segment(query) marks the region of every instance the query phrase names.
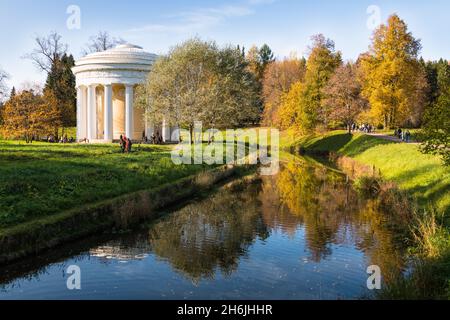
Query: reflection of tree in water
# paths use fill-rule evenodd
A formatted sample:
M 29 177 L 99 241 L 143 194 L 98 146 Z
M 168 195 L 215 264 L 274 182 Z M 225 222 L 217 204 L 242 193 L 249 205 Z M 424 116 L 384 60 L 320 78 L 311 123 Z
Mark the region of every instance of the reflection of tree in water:
M 406 266 L 405 255 L 405 250 L 406 246 L 397 236 L 397 226 L 392 226 L 389 216 L 385 213 L 381 212 L 378 208 L 376 200 L 369 200 L 364 207 L 361 207 L 357 215 L 361 225 L 356 231 L 355 240 L 357 247 L 364 252 L 368 256 L 370 265 L 377 265 L 381 268 L 384 280 L 389 283 L 399 277 L 401 272 L 405 270 Z
M 246 254 L 247 249 L 254 241 L 257 236 L 265 238 L 269 235 L 260 213 L 260 204 L 257 198 L 259 186 L 253 185 L 248 188 L 239 192 L 221 191 L 215 195 L 198 203 L 191 204 L 163 219 L 151 227 L 149 231 L 149 239 L 155 254 L 169 261 L 176 270 L 180 271 L 194 281 L 198 281 L 202 278 L 213 278 L 218 267 L 226 275 L 230 274 L 237 268 L 240 257 Z
M 345 177 L 321 167 L 309 165 L 305 163 L 300 163 L 290 162 L 282 168 L 277 178 L 276 184 L 282 205 L 288 209 L 293 216 L 297 217 L 299 223 L 305 225 L 306 240 L 312 256 L 311 258 L 317 262 L 331 254 L 330 248 L 330 244 L 338 242 L 339 230 L 342 225 L 347 219 L 347 215 L 352 206 L 355 202 L 356 195 L 352 193 L 345 180 Z
M 316 165 L 311 165 L 306 162 L 291 161 L 282 167 L 278 176 L 264 178 L 261 196 L 264 220 L 270 227 L 276 227 L 279 222 L 283 225 L 283 231 L 293 233 L 300 225 L 304 226 L 306 241 L 313 261 L 319 262 L 331 254 L 331 244 L 355 243 L 356 247 L 367 255 L 369 264 L 379 265 L 382 269 L 385 280 L 393 279 L 404 267 L 402 247 L 395 238 L 388 215 L 379 211 L 375 200 L 366 201 L 360 198 L 347 182 L 345 176 Z

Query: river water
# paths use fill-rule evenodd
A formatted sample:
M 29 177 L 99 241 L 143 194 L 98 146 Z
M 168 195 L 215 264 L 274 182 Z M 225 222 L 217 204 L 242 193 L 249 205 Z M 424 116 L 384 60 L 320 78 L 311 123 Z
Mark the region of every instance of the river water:
M 399 276 L 406 268 L 402 247 L 389 227 L 388 215 L 379 212 L 373 200 L 362 199 L 352 188 L 343 174 L 303 159 L 297 158 L 284 163 L 276 176 L 262 177 L 262 181 L 233 188 L 222 188 L 207 197 L 196 199 L 165 213 L 164 217 L 128 233 L 94 237 L 53 250 L 49 253 L 0 269 L 0 299 L 348 299 L 375 298 L 375 292 L 367 288 L 367 266 L 379 265 L 382 276 L 382 286 Z M 73 265 L 80 267 L 80 290 L 67 289 L 68 268 Z

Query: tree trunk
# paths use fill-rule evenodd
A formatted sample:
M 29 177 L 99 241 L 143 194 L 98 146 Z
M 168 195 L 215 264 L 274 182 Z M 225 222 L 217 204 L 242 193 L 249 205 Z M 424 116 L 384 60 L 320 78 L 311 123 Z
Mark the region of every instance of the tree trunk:
M 193 136 L 194 134 L 193 129 L 194 131 L 194 126 L 191 124 L 189 127 L 190 134 L 191 144 L 194 144 L 194 136 Z

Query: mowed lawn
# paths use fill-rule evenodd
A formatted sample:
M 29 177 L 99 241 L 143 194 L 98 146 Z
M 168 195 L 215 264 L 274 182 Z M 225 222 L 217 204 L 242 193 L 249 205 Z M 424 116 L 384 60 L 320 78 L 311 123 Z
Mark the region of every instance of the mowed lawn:
M 133 145 L 133 152 L 129 154 L 122 154 L 118 145 L 90 145 L 34 143 L 30 144 L 14 141 L 0 141 L 0 229 L 37 218 L 61 212 L 65 210 L 132 192 L 159 186 L 196 173 L 206 167 L 201 165 L 174 165 L 171 159 L 170 152 L 172 147 L 168 146 Z
M 317 152 L 332 151 L 342 155 L 351 157 L 360 162 L 375 167 L 380 170 L 385 179 L 396 182 L 399 187 L 416 197 L 421 206 L 426 207 L 431 204 L 449 214 L 450 209 L 450 167 L 445 167 L 438 156 L 426 155 L 420 152 L 418 144 L 411 144 L 392 142 L 379 138 L 358 133 L 350 135 L 344 131 L 334 131 L 324 135 L 304 137 L 290 144 L 301 145 L 306 151 Z

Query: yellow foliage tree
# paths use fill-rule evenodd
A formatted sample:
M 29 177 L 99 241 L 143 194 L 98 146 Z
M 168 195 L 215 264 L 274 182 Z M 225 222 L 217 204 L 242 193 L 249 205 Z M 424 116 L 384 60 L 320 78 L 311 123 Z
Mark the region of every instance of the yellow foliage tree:
M 263 124 L 270 126 L 274 125 L 279 127 L 280 123 L 278 108 L 280 107 L 282 95 L 288 92 L 292 84 L 298 81 L 303 81 L 306 68 L 306 60 L 294 56 L 280 61 L 276 61 L 269 64 L 264 75 L 262 95 L 263 95 L 264 103 Z
M 43 96 L 35 94 L 32 90 L 28 91 L 24 91 L 16 95 L 6 102 L 2 110 L 3 121 L 2 134 L 5 138 L 24 138 L 27 142 L 31 142 L 41 136 L 53 132 L 54 127 L 59 125 L 59 112 L 57 106 L 57 99 L 51 90 L 45 90 Z
M 420 65 L 417 58 L 421 48 L 420 41 L 415 39 L 408 30 L 406 23 L 396 15 L 389 16 L 387 25 L 381 25 L 374 33 L 370 51 L 360 57 L 361 72 L 364 85 L 363 94 L 370 102 L 372 114 L 380 123 L 384 123 L 385 127 L 401 126 L 408 120 L 414 121 L 420 117 L 423 108 L 424 96 L 426 85 L 424 70 Z
M 281 103 L 280 107 L 278 111 L 278 116 L 280 123 L 280 127 L 283 129 L 294 128 L 298 129 L 296 131 L 300 133 L 304 133 L 304 126 L 301 124 L 305 122 L 305 113 L 303 109 L 304 104 L 302 102 L 303 96 L 303 92 L 304 88 L 302 82 L 297 82 L 293 84 L 288 92 L 283 94 L 281 98 Z

